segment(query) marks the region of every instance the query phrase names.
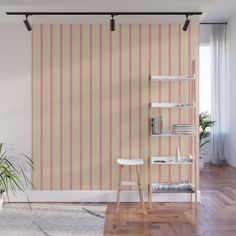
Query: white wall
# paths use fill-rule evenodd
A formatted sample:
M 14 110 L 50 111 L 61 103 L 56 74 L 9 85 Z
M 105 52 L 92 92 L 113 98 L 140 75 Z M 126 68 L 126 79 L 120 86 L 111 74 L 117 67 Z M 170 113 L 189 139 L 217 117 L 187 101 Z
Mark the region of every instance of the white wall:
M 6 146 L 8 150 L 18 153 L 23 153 L 29 156 L 31 155 L 31 33 L 27 32 L 22 22 L 21 24 L 0 24 L 0 142 L 6 143 Z
M 230 99 L 229 97 L 230 102 L 229 107 L 230 114 L 229 118 L 230 136 L 230 150 L 229 161 L 228 159 L 229 164 L 236 167 L 236 91 L 236 39 L 236 14 L 232 17 L 231 17 L 228 23 L 227 27 L 227 31 L 228 43 L 227 42 L 228 50 L 228 65 L 229 87 L 229 93 Z

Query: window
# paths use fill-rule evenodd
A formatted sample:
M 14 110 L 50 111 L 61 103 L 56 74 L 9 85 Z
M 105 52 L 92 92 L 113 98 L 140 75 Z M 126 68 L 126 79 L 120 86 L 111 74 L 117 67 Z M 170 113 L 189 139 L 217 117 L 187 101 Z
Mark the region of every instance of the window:
M 211 113 L 211 54 L 210 45 L 206 44 L 200 46 L 200 108 L 199 106 L 200 112 L 204 112 L 209 111 L 207 112 Z

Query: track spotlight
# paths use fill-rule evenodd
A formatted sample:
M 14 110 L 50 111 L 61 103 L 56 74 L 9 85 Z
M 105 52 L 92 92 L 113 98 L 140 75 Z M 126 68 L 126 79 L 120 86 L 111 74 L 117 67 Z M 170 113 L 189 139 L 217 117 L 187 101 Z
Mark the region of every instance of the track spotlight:
M 115 31 L 115 19 L 113 17 L 115 16 L 111 15 L 112 18 L 110 20 L 110 31 Z
M 186 16 L 186 20 L 182 29 L 183 31 L 187 31 L 188 27 L 190 23 L 190 20 L 188 18 L 188 13 Z
M 22 21 L 24 22 L 25 26 L 26 27 L 29 32 L 30 30 L 31 32 L 32 28 L 29 21 L 28 20 L 28 15 L 24 15 L 26 16 L 26 19 Z

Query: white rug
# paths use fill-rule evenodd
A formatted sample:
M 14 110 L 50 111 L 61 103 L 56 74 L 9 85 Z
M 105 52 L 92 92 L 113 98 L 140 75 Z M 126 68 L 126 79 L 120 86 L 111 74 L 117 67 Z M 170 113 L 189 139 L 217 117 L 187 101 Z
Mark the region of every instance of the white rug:
M 0 212 L 0 235 L 3 236 L 71 236 L 79 235 L 88 236 L 95 236 L 103 235 L 104 223 L 105 219 L 104 218 L 106 209 L 106 205 L 102 204 L 52 204 L 49 203 L 45 204 L 32 204 L 32 212 L 27 204 L 5 204 Z

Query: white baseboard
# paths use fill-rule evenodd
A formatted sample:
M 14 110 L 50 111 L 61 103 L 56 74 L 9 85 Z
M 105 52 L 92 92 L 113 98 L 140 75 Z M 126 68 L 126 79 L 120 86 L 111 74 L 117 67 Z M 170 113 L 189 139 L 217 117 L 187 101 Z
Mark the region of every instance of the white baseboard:
M 28 196 L 31 202 L 116 202 L 116 197 L 117 191 L 28 191 Z M 183 193 L 163 194 L 158 194 L 154 193 L 153 196 L 153 202 L 186 202 L 190 201 L 190 194 Z M 137 191 L 121 191 L 121 202 L 139 202 L 139 195 Z M 26 194 L 18 194 L 17 197 L 11 196 L 9 202 L 27 202 Z M 147 201 L 147 193 L 148 192 L 144 191 L 144 200 Z M 197 194 L 198 196 L 198 201 L 200 201 L 200 190 Z M 192 194 L 192 200 L 195 201 L 195 194 Z

